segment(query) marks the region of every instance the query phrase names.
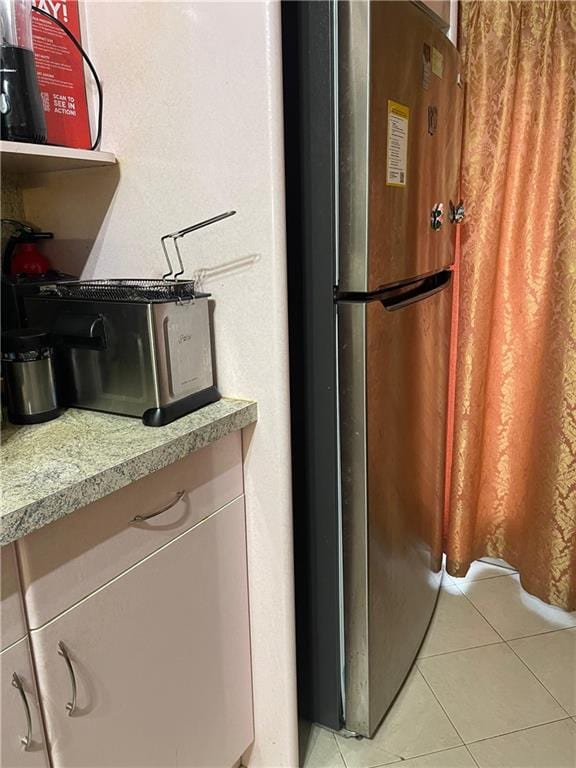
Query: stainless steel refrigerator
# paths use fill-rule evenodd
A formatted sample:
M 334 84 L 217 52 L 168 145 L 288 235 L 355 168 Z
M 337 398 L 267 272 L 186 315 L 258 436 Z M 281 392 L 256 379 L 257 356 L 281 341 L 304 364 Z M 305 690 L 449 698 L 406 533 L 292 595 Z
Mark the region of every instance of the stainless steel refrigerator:
M 459 196 L 462 96 L 458 52 L 422 9 L 408 0 L 376 2 L 287 2 L 283 10 L 288 256 L 290 319 L 297 631 L 300 706 L 302 716 L 327 726 L 372 736 L 399 690 L 417 654 L 433 612 L 441 578 L 446 426 L 453 264 L 457 225 L 464 215 Z

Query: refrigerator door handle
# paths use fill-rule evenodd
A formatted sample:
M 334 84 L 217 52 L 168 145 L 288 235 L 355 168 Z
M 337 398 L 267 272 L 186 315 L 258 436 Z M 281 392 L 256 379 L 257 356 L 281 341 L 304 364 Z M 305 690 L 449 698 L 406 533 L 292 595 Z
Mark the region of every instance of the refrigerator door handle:
M 409 286 L 405 286 L 397 291 L 381 297 L 380 301 L 382 305 L 386 310 L 391 312 L 399 310 L 426 299 L 436 294 L 445 289 L 450 285 L 452 278 L 452 270 L 445 270 L 425 278 L 414 285 Z

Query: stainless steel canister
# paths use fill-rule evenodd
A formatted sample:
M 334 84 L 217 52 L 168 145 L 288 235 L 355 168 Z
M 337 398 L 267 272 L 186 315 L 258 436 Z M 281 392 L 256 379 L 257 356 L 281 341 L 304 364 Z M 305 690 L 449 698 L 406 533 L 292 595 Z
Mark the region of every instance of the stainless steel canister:
M 11 422 L 18 424 L 31 424 L 43 422 L 57 417 L 63 411 L 58 405 L 58 401 L 53 362 L 54 351 L 49 333 L 43 330 L 29 329 L 17 329 L 2 333 L 2 373 L 5 383 L 8 417 Z

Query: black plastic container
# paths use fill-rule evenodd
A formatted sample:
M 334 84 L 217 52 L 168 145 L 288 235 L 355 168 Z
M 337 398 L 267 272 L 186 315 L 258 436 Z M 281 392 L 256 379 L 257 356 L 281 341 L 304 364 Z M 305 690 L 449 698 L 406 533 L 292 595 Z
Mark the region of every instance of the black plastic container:
M 44 330 L 28 329 L 19 329 L 2 333 L 2 373 L 6 386 L 8 418 L 14 424 L 35 424 L 54 419 L 63 412 L 58 403 L 53 360 L 54 350 L 50 334 Z
M 6 140 L 36 143 L 45 143 L 47 139 L 47 131 L 39 86 L 33 49 L 32 20 L 32 0 L 0 0 L 0 41 L 1 77 L 0 105 L 1 139 Z
M 0 45 L 1 66 L 1 88 L 0 103 L 1 125 L 1 139 L 37 143 L 45 143 L 47 138 L 46 126 L 38 82 L 33 51 L 22 47 L 4 44 Z

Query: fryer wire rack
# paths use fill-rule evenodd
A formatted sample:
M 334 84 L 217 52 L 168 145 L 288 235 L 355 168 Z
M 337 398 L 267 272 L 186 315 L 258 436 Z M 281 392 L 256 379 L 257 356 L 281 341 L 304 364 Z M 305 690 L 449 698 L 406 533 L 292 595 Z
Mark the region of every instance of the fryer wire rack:
M 103 279 L 101 280 L 77 281 L 51 284 L 40 288 L 40 294 L 54 296 L 66 299 L 79 299 L 118 302 L 154 303 L 161 302 L 188 301 L 201 296 L 195 290 L 195 280 L 135 279 Z
M 235 215 L 236 211 L 232 210 L 161 237 L 161 244 L 169 270 L 161 279 L 107 279 L 59 282 L 40 287 L 39 294 L 74 300 L 84 299 L 89 300 L 117 302 L 156 303 L 162 302 L 189 301 L 207 295 L 195 291 L 195 280 L 177 279 L 185 271 L 178 243 L 180 239 L 190 233 Z M 167 241 L 172 241 L 177 258 L 179 270 L 175 270 L 166 245 Z

